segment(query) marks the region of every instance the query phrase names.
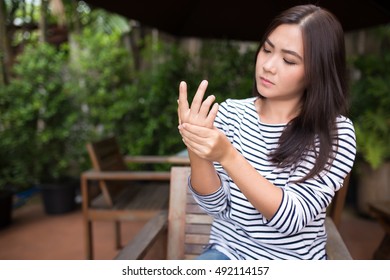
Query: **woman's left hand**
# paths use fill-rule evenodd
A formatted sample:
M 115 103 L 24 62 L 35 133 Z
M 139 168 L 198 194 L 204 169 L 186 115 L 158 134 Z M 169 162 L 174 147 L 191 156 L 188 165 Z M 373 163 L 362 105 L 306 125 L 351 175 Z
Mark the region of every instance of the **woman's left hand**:
M 202 126 L 195 125 L 187 123 L 183 123 L 183 124 L 179 126 L 179 130 L 184 142 L 188 149 L 192 151 L 200 157 L 206 159 L 210 161 L 221 162 L 225 159 L 223 158 L 228 155 L 228 150 L 232 147 L 230 142 L 224 134 L 218 129 L 214 127 L 210 128 Z

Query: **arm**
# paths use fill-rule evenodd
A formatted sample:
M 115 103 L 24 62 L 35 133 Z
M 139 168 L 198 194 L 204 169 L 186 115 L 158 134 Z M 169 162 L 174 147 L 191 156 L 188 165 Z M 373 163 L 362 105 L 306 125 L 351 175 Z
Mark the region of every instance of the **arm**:
M 284 226 L 277 222 L 278 220 L 291 221 L 291 227 L 298 228 L 304 226 L 318 216 L 318 214 L 324 211 L 334 194 L 334 191 L 338 189 L 343 179 L 352 167 L 355 150 L 354 139 L 353 126 L 344 122 L 344 131 L 340 131 L 339 139 L 340 149 L 336 152 L 336 156 L 340 157 L 339 164 L 332 165 L 332 170 L 324 175 L 324 173 L 315 180 L 307 181 L 300 184 L 294 184 L 290 181 L 302 178 L 310 168 L 311 162 L 302 165 L 290 174 L 291 178 L 286 183 L 285 187 L 281 188 L 275 186 L 258 173 L 251 165 L 231 144 L 232 139 L 227 140 L 224 133 L 198 126 L 188 124 L 184 124 L 182 134 L 186 141 L 187 147 L 203 158 L 219 162 L 231 178 L 255 208 L 266 217 L 265 223 L 269 221 L 269 225 L 279 229 Z M 221 106 L 221 115 L 227 115 L 230 109 Z M 352 161 L 344 157 L 348 153 Z M 288 212 L 290 217 L 284 217 Z M 340 167 L 340 163 L 346 164 Z M 292 229 L 286 229 L 286 233 Z M 228 135 L 228 131 L 223 131 Z M 339 172 L 341 167 L 342 173 Z M 337 177 L 333 176 L 338 173 Z
M 201 158 L 211 161 L 219 162 L 241 191 L 254 207 L 268 219 L 274 216 L 281 203 L 283 195 L 283 190 L 275 186 L 261 175 L 234 147 L 223 133 L 216 128 L 211 129 L 189 124 L 183 124 L 181 132 L 188 148 L 198 155 Z
M 191 163 L 191 184 L 193 188 L 197 193 L 206 195 L 216 192 L 221 185 L 221 183 L 213 165 L 214 160 L 219 162 L 248 199 L 260 212 L 268 218 L 271 218 L 279 207 L 283 194 L 281 189 L 276 187 L 257 172 L 237 150 L 233 146 L 224 134 L 213 125 L 216 116 L 218 111 L 218 106 L 216 103 L 210 110 L 211 104 L 215 101 L 215 96 L 209 96 L 202 102 L 207 86 L 207 81 L 203 81 L 199 87 L 192 102 L 190 108 L 187 99 L 187 88 L 184 82 L 181 83 L 179 89 L 179 107 L 178 111 L 179 119 L 179 130 L 188 149 Z
M 275 200 L 278 194 L 273 196 L 273 185 L 255 170 L 252 175 L 252 167 L 238 151 L 230 150 L 229 146 L 221 148 L 225 153 L 219 154 L 217 149 L 211 151 L 206 147 L 214 140 L 211 132 L 199 127 L 188 126 L 188 137 L 192 139 L 192 148 L 205 157 L 215 157 L 249 201 L 265 218 L 264 222 L 286 234 L 292 234 L 314 220 L 319 218 L 331 201 L 334 194 L 341 186 L 344 178 L 351 171 L 356 151 L 356 143 L 352 123 L 347 120 L 338 120 L 338 148 L 334 146 L 335 157 L 328 171 L 323 171 L 319 175 L 300 183 L 293 183 L 305 176 L 311 168 L 316 157 L 314 151 L 294 167 L 287 171 L 288 178 L 284 174 L 285 182 L 282 188 L 279 182 L 278 189 L 281 193 L 280 201 Z M 228 109 L 221 106 L 221 115 L 227 114 Z M 267 213 L 272 207 L 276 207 L 274 212 Z M 217 140 L 217 146 L 221 147 L 222 143 Z
M 191 104 L 191 109 L 187 99 L 187 86 L 185 82 L 181 82 L 179 88 L 178 112 L 179 122 L 179 130 L 182 126 L 182 124 L 187 123 L 208 127 L 212 127 L 216 115 L 218 110 L 218 104 L 216 104 L 210 109 L 211 106 L 215 99 L 215 96 L 209 96 L 203 103 L 202 100 L 207 87 L 207 81 L 203 81 L 200 85 Z M 210 194 L 215 192 L 220 187 L 221 183 L 213 165 L 212 161 L 200 157 L 190 149 L 188 149 L 191 169 L 191 184 L 195 191 L 200 194 Z

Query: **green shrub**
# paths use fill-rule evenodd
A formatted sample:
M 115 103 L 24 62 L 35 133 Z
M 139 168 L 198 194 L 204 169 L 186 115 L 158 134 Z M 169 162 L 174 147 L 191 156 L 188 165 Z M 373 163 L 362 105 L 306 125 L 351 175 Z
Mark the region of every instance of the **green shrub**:
M 77 152 L 74 148 L 79 142 L 83 140 L 81 130 L 77 127 L 80 111 L 75 104 L 73 96 L 66 90 L 64 83 L 64 77 L 66 73 L 65 63 L 67 58 L 65 51 L 56 49 L 48 44 L 29 45 L 18 58 L 13 70 L 14 77 L 10 84 L 2 91 L 1 100 L 2 112 L 0 122 L 2 128 L 0 140 L 2 147 L 2 153 L 6 154 L 2 159 L 1 173 L 6 173 L 9 181 L 20 181 L 40 183 L 57 180 L 69 174 L 70 170 L 77 162 Z
M 89 140 L 95 140 L 111 134 L 118 134 L 121 130 L 121 125 L 129 113 L 133 83 L 133 76 L 130 70 L 132 65 L 131 57 L 125 48 L 120 45 L 118 34 L 110 34 L 94 33 L 87 28 L 80 37 L 76 38 L 77 44 L 75 48 L 71 49 L 72 58 L 70 66 L 71 70 L 71 78 L 68 82 L 70 90 L 77 96 L 77 101 L 83 109 L 83 119 Z
M 390 50 L 383 49 L 382 53 L 362 55 L 356 58 L 353 62 L 354 67 L 359 71 L 360 77 L 352 86 L 352 96 L 351 117 L 354 122 L 356 133 L 358 154 L 375 169 L 379 167 L 383 162 L 390 159 L 390 144 L 389 146 L 390 133 Z
M 60 50 L 46 44 L 29 44 L 20 56 L 14 67 L 14 78 L 9 85 L 1 89 L 0 98 L 0 108 L 2 112 L 0 120 L 0 174 L 3 181 L 27 185 L 56 180 L 68 175 L 77 176 L 91 165 L 85 147 L 86 142 L 116 134 L 123 153 L 130 154 L 168 155 L 179 152 L 185 148 L 177 129 L 177 111 L 178 85 L 181 80 L 187 80 L 190 100 L 201 80 L 206 79 L 210 80 L 208 94 L 215 94 L 218 102 L 231 98 L 249 97 L 251 93 L 254 63 L 254 50 L 250 48 L 245 52 L 240 52 L 238 45 L 228 42 L 209 41 L 204 43 L 198 57 L 193 58 L 176 43 L 154 42 L 148 38 L 144 43 L 145 47 L 142 53 L 142 71 L 135 72 L 131 55 L 122 45 L 119 33 L 105 34 L 85 29 L 82 36 L 72 39 L 69 48 L 64 44 Z
M 252 96 L 252 91 L 255 67 L 255 53 L 257 45 L 255 44 L 248 45 L 244 51 L 240 51 L 241 46 L 237 43 L 229 41 L 210 40 L 204 41 L 199 55 L 200 62 L 198 68 L 193 70 L 201 77 L 197 80 L 204 79 L 209 80 L 208 93 L 216 96 L 216 101 L 221 102 L 228 98 L 247 98 Z M 200 81 L 191 87 L 193 94 Z

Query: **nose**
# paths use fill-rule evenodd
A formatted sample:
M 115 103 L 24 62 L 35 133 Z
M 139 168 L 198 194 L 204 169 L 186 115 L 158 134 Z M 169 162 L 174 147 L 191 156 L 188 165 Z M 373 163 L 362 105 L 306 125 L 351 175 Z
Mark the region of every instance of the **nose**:
M 275 57 L 271 55 L 269 56 L 267 56 L 263 63 L 262 67 L 265 72 L 270 72 L 268 73 L 275 74 L 276 72 L 276 64 Z

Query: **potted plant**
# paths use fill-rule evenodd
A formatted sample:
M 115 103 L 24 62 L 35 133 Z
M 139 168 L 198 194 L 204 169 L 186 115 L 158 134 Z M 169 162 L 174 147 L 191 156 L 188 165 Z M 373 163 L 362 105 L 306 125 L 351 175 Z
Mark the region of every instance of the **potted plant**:
M 12 153 L 13 149 L 4 142 L 11 139 L 3 129 L 0 139 L 0 183 L 0 229 L 11 224 L 14 204 L 14 198 L 15 196 L 33 186 L 28 174 L 27 166 L 21 157 L 15 157 L 19 153 Z
M 20 135 L 21 139 L 16 139 L 14 151 L 21 149 L 16 155 L 11 155 L 19 160 L 24 159 L 27 165 L 25 169 L 34 183 L 38 184 L 41 191 L 46 213 L 51 214 L 59 214 L 73 210 L 75 206 L 75 184 L 69 184 L 69 177 L 73 166 L 77 171 L 77 162 L 80 158 L 78 154 L 82 139 L 82 128 L 78 125 L 79 121 L 80 109 L 75 105 L 71 91 L 67 91 L 65 84 L 67 55 L 66 51 L 44 43 L 29 44 L 19 57 L 13 69 L 14 78 L 8 86 L 7 105 L 5 109 L 8 118 L 3 123 L 9 123 L 10 131 L 16 135 Z
M 0 204 L 0 214 L 5 214 L 4 218 L 0 218 L 2 227 L 8 225 L 11 221 L 11 217 L 14 195 L 29 188 L 33 187 L 35 181 L 36 167 L 32 161 L 35 157 L 34 146 L 34 138 L 35 132 L 31 123 L 31 112 L 28 102 L 24 103 L 25 100 L 21 99 L 22 92 L 17 83 L 10 83 L 12 84 L 0 86 L 0 181 L 0 195 L 1 199 Z
M 0 229 L 1 229 L 7 226 L 11 223 L 12 217 L 12 210 L 13 194 L 11 190 L 9 190 L 7 185 L 0 185 Z M 4 184 L 1 181 L 0 184 Z
M 357 185 L 357 199 L 358 209 L 361 214 L 370 215 L 369 210 L 369 204 L 379 200 L 385 199 L 390 200 L 390 146 L 389 144 L 390 134 L 390 51 L 389 47 L 385 47 L 378 53 L 361 55 L 354 60 L 353 65 L 360 77 L 352 84 L 352 96 L 351 117 L 354 123 L 357 140 L 357 146 L 358 156 L 356 162 L 358 176 Z M 383 40 L 385 42 L 390 39 L 389 34 L 383 33 L 385 36 Z
M 12 190 L 5 180 L 3 180 L 1 176 L 0 179 L 0 229 L 1 229 L 7 226 L 11 223 L 12 217 L 13 194 Z
M 35 102 L 40 104 L 37 116 L 36 150 L 39 154 L 36 161 L 38 167 L 37 176 L 42 195 L 44 207 L 47 214 L 61 214 L 74 210 L 76 205 L 75 200 L 77 186 L 79 173 L 77 168 L 79 159 L 83 157 L 80 151 L 84 151 L 83 131 L 80 122 L 81 109 L 77 105 L 73 93 L 67 86 L 67 55 L 66 51 L 56 49 L 52 46 L 45 44 L 41 44 L 36 48 L 26 51 L 26 62 L 22 57 L 20 67 L 23 67 L 24 62 L 31 65 L 30 73 L 36 77 L 34 81 L 35 89 L 33 93 Z
M 4 159 L 0 164 L 0 229 L 6 227 L 11 224 L 12 220 L 12 216 L 13 210 L 15 203 L 15 196 L 31 187 L 32 185 L 27 182 L 21 173 L 19 175 L 17 170 L 11 170 L 3 167 Z

